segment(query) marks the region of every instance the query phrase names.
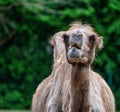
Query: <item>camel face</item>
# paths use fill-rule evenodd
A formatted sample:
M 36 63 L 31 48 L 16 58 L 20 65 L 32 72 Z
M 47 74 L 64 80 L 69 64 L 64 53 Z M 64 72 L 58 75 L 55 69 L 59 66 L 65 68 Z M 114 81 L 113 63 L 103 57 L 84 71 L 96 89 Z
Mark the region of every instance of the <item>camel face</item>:
M 99 37 L 97 37 L 97 35 L 93 30 L 91 27 L 80 26 L 78 27 L 72 28 L 65 32 L 64 37 L 64 39 L 66 47 L 66 55 L 69 63 L 76 63 L 89 64 L 93 62 L 95 54 L 95 50 Z

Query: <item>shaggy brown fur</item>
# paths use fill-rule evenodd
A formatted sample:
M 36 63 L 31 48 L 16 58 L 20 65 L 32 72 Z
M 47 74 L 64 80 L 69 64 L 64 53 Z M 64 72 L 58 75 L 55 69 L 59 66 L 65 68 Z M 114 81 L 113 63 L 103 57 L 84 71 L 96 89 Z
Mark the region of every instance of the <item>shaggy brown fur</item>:
M 54 47 L 54 62 L 53 69 L 51 75 L 42 82 L 38 87 L 33 97 L 32 104 L 32 112 L 115 112 L 115 104 L 114 97 L 108 85 L 107 84 L 100 75 L 96 73 L 91 70 L 90 66 L 94 59 L 95 53 L 95 49 L 97 48 L 98 49 L 102 47 L 102 38 L 97 35 L 94 31 L 93 28 L 88 25 L 84 25 L 80 23 L 74 23 L 67 31 L 63 31 L 56 34 L 52 37 L 50 41 L 51 43 Z M 75 36 L 76 34 L 77 36 L 76 38 Z M 79 35 L 80 38 L 78 38 Z M 75 52 L 72 51 L 77 51 Z

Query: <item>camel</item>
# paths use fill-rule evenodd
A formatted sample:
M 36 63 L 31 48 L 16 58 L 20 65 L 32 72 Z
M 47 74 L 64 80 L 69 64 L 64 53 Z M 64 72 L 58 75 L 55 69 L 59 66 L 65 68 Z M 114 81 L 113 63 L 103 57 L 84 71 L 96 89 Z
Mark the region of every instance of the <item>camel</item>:
M 81 22 L 76 22 L 72 24 L 71 24 L 70 28 L 66 31 L 62 31 L 57 33 L 50 39 L 50 43 L 54 46 L 54 62 L 52 72 L 43 82 L 39 84 L 35 93 L 33 96 L 32 103 L 32 112 L 115 112 L 115 100 L 112 92 L 110 88 L 103 78 L 97 73 L 92 70 L 91 68 L 91 64 L 93 63 L 95 56 L 95 52 L 97 49 L 101 49 L 103 46 L 103 41 L 102 37 L 98 35 L 90 25 L 79 23 Z

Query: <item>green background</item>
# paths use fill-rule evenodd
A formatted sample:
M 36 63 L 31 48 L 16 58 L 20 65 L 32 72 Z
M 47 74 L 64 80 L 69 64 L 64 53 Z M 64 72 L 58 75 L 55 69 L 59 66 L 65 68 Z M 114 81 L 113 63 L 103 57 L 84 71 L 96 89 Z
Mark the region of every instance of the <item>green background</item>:
M 95 61 L 92 68 L 97 72 L 101 74 L 110 86 L 115 96 L 117 109 L 120 109 L 120 51 L 119 53 L 120 47 L 120 0 L 59 0 L 0 0 L 0 109 L 30 109 L 31 104 L 32 96 L 36 89 L 38 84 L 46 77 L 51 73 L 52 69 L 52 60 L 53 60 L 51 47 L 48 42 L 49 38 L 54 34 L 62 30 L 67 30 L 69 24 L 73 21 L 81 21 L 84 23 L 91 23 L 97 33 L 103 36 L 104 40 L 104 47 L 101 51 L 97 52 Z

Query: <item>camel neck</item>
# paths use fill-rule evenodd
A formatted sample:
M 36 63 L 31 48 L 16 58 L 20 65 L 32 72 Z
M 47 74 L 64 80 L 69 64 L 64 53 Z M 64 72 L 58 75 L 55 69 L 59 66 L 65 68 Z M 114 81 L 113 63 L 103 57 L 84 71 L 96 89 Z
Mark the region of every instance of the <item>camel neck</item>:
M 75 86 L 79 85 L 77 86 L 79 86 L 81 82 L 85 81 L 83 80 L 88 80 L 89 78 L 90 69 L 89 65 L 75 64 L 77 65 L 73 65 L 71 68 L 71 83 L 74 84 L 75 82 L 76 85 Z
M 72 65 L 71 72 L 71 112 L 88 112 L 89 108 L 89 101 L 88 97 L 89 93 L 89 85 L 90 81 L 89 80 L 90 68 L 89 66 L 78 64 L 74 64 L 76 65 Z

